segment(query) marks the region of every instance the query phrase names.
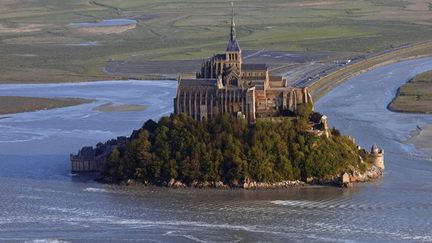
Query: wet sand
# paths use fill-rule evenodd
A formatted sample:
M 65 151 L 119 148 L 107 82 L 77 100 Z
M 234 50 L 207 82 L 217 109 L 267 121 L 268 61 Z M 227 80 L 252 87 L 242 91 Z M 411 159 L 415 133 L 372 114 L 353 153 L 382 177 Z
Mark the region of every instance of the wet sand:
M 20 113 L 23 112 L 29 112 L 41 110 L 45 110 L 66 107 L 79 105 L 95 101 L 91 99 L 73 98 L 49 98 L 31 97 L 9 96 L 0 96 L 0 115 Z
M 412 133 L 412 137 L 408 140 L 408 142 L 414 144 L 416 148 L 429 154 L 431 159 L 432 159 L 432 124 L 426 124 L 428 125 L 418 126 L 417 130 Z
M 143 111 L 147 109 L 147 106 L 145 105 L 124 104 L 120 104 L 118 105 L 114 104 L 111 102 L 95 107 L 94 110 L 104 112 L 126 112 Z

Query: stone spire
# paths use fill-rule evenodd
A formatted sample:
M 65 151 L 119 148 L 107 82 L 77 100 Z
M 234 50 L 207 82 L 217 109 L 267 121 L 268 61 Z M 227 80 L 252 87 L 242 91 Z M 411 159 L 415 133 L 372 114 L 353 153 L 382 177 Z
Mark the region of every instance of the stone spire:
M 240 48 L 238 42 L 236 38 L 236 34 L 234 16 L 234 3 L 232 2 L 231 1 L 232 9 L 231 26 L 230 39 L 228 44 L 227 51 L 232 52 L 236 52 L 240 51 Z
M 235 3 L 231 2 L 232 7 L 231 22 L 231 28 L 230 39 L 231 41 L 236 39 L 235 23 L 234 18 L 234 4 Z

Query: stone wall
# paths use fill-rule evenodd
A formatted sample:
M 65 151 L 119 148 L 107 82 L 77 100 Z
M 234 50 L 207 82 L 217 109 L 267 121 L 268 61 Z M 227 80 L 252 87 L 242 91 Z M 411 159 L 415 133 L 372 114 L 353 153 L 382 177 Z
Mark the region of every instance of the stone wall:
M 76 155 L 72 154 L 70 155 L 71 167 L 71 173 L 92 172 L 98 172 L 102 169 L 105 164 L 108 157 L 114 149 L 121 147 L 125 147 L 129 141 L 127 137 L 117 137 L 117 139 L 110 140 L 105 143 L 98 143 L 94 149 L 92 146 L 87 146 L 80 149 Z
M 383 149 L 379 149 L 376 144 L 374 144 L 371 149 L 371 153 L 372 163 L 379 168 L 383 170 L 385 169 L 384 160 L 384 151 Z

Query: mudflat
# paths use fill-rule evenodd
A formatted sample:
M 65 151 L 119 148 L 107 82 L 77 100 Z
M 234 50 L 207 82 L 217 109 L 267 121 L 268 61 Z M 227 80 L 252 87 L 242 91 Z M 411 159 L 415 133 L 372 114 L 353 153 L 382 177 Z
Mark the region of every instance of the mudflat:
M 426 113 L 432 113 L 432 70 L 427 72 L 423 73 L 416 76 L 404 85 L 400 87 L 395 98 L 389 105 L 389 109 L 396 111 L 403 112 Z
M 147 106 L 143 105 L 123 104 L 114 104 L 111 102 L 109 103 L 107 103 L 94 108 L 94 110 L 100 111 L 103 112 L 126 112 L 143 111 L 147 109 Z
M 31 97 L 9 96 L 0 96 L 0 115 L 17 113 L 51 109 L 72 106 L 93 102 L 94 100 L 89 99 L 75 98 L 49 98 Z
M 432 156 L 432 124 L 428 124 L 417 128 L 415 132 L 413 137 L 408 141 L 413 144 L 414 144 L 416 148 L 422 150 L 426 152 L 430 155 Z

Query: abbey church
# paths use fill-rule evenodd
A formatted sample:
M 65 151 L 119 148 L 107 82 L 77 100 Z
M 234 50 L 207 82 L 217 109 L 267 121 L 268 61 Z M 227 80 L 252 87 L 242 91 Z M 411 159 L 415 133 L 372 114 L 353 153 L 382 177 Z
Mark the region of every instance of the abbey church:
M 226 113 L 244 116 L 250 123 L 254 123 L 257 118 L 276 117 L 289 115 L 296 113 L 298 104 L 308 103 L 312 103 L 312 98 L 307 88 L 298 88 L 290 86 L 283 77 L 270 75 L 268 68 L 265 64 L 248 64 L 243 62 L 242 51 L 237 40 L 233 10 L 231 21 L 231 26 L 229 42 L 225 53 L 216 55 L 203 62 L 200 72 L 196 74 L 196 79 L 178 79 L 179 83 L 176 98 L 174 98 L 174 114 L 185 113 L 197 120 L 205 120 L 219 114 Z

